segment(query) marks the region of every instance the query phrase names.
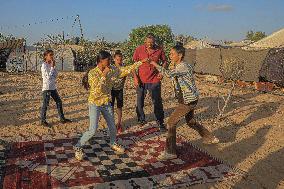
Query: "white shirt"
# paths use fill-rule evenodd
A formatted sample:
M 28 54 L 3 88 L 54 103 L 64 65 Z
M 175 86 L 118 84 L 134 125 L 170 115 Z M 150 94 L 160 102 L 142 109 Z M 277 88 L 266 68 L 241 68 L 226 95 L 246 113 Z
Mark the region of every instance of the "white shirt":
M 57 72 L 55 68 L 56 67 L 51 67 L 51 65 L 45 62 L 43 62 L 41 68 L 43 82 L 42 91 L 49 90 L 55 90 L 56 88 L 56 78 L 58 73 Z

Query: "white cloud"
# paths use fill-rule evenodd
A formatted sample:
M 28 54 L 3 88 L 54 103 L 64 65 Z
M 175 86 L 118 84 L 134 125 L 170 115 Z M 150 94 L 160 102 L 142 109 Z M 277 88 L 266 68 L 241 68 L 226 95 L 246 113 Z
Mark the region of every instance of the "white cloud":
M 217 5 L 210 4 L 207 6 L 207 10 L 213 12 L 228 12 L 233 10 L 233 6 L 225 4 L 221 4 Z
M 212 4 L 204 5 L 200 4 L 196 6 L 196 9 L 203 10 L 203 11 L 216 12 L 229 12 L 234 10 L 234 9 L 232 5 L 224 4 Z

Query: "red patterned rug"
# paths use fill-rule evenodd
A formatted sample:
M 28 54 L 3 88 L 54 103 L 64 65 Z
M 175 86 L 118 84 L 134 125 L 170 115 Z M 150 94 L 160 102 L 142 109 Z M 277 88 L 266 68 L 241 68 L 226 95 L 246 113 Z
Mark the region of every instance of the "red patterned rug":
M 178 158 L 173 160 L 163 161 L 158 161 L 157 156 L 163 151 L 165 144 L 165 134 L 161 134 L 154 125 L 149 124 L 143 127 L 136 126 L 129 129 L 118 137 L 119 143 L 124 145 L 127 149 L 126 154 L 118 154 L 112 151 L 108 143 L 107 131 L 98 131 L 95 137 L 90 140 L 88 144 L 84 148 L 85 156 L 83 161 L 79 162 L 74 159 L 74 152 L 72 147 L 78 140 L 78 138 L 40 141 L 19 142 L 12 144 L 11 148 L 5 152 L 5 163 L 2 179 L 3 188 L 7 189 L 30 188 L 34 189 L 57 188 L 148 188 L 187 187 L 191 185 L 205 183 L 214 182 L 237 176 L 241 176 L 242 172 L 229 166 L 201 151 L 194 147 L 181 136 L 177 136 L 178 148 Z

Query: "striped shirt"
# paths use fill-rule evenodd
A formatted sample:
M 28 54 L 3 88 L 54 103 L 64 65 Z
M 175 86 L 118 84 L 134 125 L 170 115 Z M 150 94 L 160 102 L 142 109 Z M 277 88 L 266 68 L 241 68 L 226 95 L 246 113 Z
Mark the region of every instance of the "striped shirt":
M 188 104 L 191 102 L 198 100 L 199 96 L 199 93 L 197 87 L 196 87 L 193 75 L 194 71 L 193 67 L 189 64 L 185 62 L 180 62 L 182 63 L 177 64 L 173 70 L 168 70 L 159 65 L 158 68 L 157 68 L 161 74 L 170 77 L 173 81 L 175 88 L 175 94 L 181 103 Z M 182 99 L 179 98 L 183 97 L 182 98 Z

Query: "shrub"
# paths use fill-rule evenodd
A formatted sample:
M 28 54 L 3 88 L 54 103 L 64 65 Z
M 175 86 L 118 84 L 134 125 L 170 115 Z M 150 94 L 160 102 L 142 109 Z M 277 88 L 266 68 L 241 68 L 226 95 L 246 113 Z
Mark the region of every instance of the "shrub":
M 158 45 L 163 47 L 166 53 L 167 57 L 168 57 L 170 49 L 173 46 L 174 42 L 174 36 L 171 29 L 168 25 L 152 25 L 148 26 L 143 26 L 133 29 L 129 35 L 129 40 L 122 43 L 121 46 L 124 55 L 124 59 L 126 64 L 131 64 L 132 62 L 132 57 L 135 50 L 138 46 L 144 43 L 145 36 L 149 33 L 153 33 L 156 37 L 156 42 Z

